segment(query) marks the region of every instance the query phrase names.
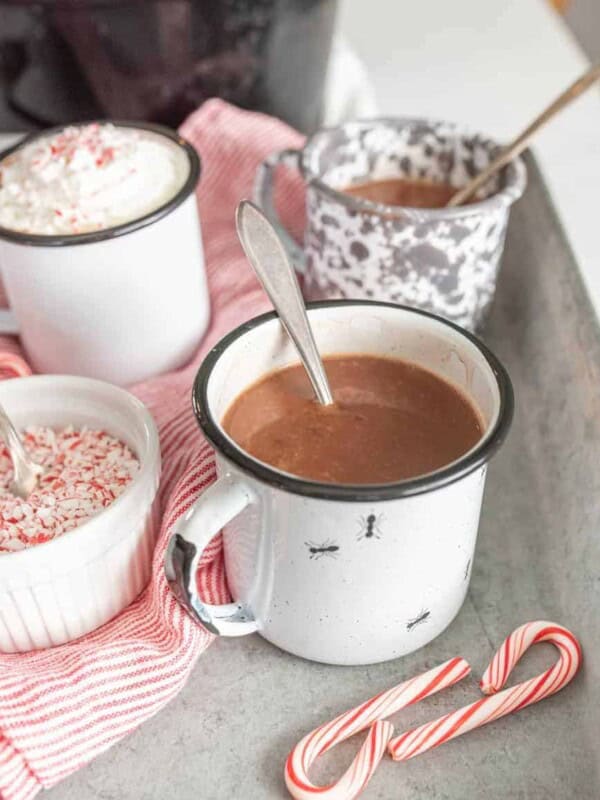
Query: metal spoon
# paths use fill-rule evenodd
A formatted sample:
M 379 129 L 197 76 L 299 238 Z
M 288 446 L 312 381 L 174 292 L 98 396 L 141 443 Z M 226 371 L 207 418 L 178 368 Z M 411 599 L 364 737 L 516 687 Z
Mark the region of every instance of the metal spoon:
M 585 91 L 600 78 L 600 64 L 593 66 L 564 91 L 532 121 L 530 125 L 511 143 L 501 150 L 498 156 L 479 174 L 461 189 L 455 193 L 447 204 L 448 207 L 461 205 L 473 195 L 489 178 L 521 153 L 526 147 L 531 137 L 549 120 Z
M 14 477 L 9 490 L 22 499 L 27 499 L 37 486 L 40 478 L 46 470 L 30 458 L 25 449 L 19 434 L 0 403 L 0 434 L 5 441 L 13 464 Z
M 262 211 L 250 201 L 242 200 L 237 209 L 236 216 L 237 232 L 244 251 L 256 274 L 277 312 L 285 329 L 295 345 L 319 402 L 324 405 L 329 405 L 334 402 L 324 367 L 316 346 L 294 269 L 288 258 L 287 253 L 274 228 Z

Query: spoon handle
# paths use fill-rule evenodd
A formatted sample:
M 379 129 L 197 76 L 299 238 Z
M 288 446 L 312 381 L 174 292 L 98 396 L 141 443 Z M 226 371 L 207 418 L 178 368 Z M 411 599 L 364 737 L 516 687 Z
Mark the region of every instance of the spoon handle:
M 524 150 L 533 134 L 556 114 L 585 91 L 600 78 L 600 64 L 591 67 L 564 91 L 532 121 L 530 125 L 511 143 L 501 150 L 498 156 L 479 174 L 465 186 L 454 194 L 446 206 L 451 207 L 463 204 L 467 200 L 494 174 L 516 157 Z
M 34 490 L 43 471 L 42 467 L 31 460 L 24 447 L 21 439 L 12 422 L 0 404 L 0 436 L 5 440 L 13 465 L 14 478 L 10 488 L 13 493 L 24 499 Z
M 334 403 L 324 367 L 316 346 L 294 269 L 281 242 L 271 224 L 259 208 L 249 201 L 243 200 L 238 207 L 236 217 L 237 232 L 246 255 L 251 263 L 255 272 L 278 314 L 284 327 L 294 343 L 303 362 L 319 402 L 325 406 Z

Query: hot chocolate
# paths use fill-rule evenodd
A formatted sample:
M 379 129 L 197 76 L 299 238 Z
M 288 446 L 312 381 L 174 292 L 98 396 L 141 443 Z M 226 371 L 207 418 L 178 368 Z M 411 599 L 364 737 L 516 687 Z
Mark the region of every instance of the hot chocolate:
M 250 455 L 285 472 L 319 482 L 345 484 L 381 484 L 412 478 L 444 467 L 463 455 L 480 440 L 484 428 L 478 411 L 462 392 L 437 375 L 413 363 L 368 355 L 329 356 L 324 361 L 335 402 L 333 406 L 319 406 L 303 369 L 299 364 L 270 373 L 239 395 L 226 412 L 222 424 L 226 432 Z
M 446 206 L 451 198 L 456 193 L 457 188 L 445 183 L 422 180 L 387 179 L 355 184 L 345 187 L 341 191 L 356 197 L 387 205 L 423 208 L 441 208 Z

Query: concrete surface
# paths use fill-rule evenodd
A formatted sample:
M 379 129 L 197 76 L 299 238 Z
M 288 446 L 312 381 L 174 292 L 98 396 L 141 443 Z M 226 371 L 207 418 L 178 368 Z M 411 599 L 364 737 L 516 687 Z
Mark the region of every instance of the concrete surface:
M 495 648 L 512 629 L 526 620 L 545 618 L 564 624 L 580 636 L 586 656 L 583 672 L 561 694 L 402 765 L 385 759 L 363 797 L 411 800 L 596 800 L 600 795 L 600 742 L 597 713 L 600 703 L 600 503 L 600 341 L 593 311 L 538 178 L 532 170 L 529 190 L 514 212 L 498 298 L 486 339 L 506 364 L 514 380 L 517 405 L 515 421 L 509 440 L 490 469 L 478 548 L 467 602 L 451 627 L 429 646 L 410 656 L 373 667 L 345 668 L 315 665 L 284 654 L 257 637 L 216 642 L 199 660 L 184 691 L 161 713 L 107 753 L 44 796 L 51 800 L 270 800 L 287 798 L 282 776 L 286 753 L 304 733 L 358 702 L 454 655 L 463 655 L 473 665 L 473 677 L 395 718 L 397 731 L 478 698 L 477 681 Z M 357 746 L 352 740 L 328 754 L 314 771 L 314 780 L 333 778 L 346 768 Z M 515 682 L 533 675 L 552 662 L 553 648 L 542 644 L 529 653 L 515 671 Z

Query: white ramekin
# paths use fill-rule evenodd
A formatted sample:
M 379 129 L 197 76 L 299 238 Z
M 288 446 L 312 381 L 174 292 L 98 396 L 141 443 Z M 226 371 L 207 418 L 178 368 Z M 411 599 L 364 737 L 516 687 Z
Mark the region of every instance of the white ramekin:
M 0 652 L 18 652 L 49 647 L 72 640 L 99 627 L 117 614 L 139 594 L 149 580 L 154 545 L 159 524 L 157 493 L 160 475 L 160 452 L 158 434 L 151 415 L 142 403 L 123 389 L 93 379 L 65 376 L 36 376 L 0 382 L 0 401 L 19 428 L 29 425 L 90 427 L 103 429 L 125 442 L 139 458 L 141 468 L 130 486 L 112 505 L 79 527 L 49 542 L 20 551 L 0 554 Z

